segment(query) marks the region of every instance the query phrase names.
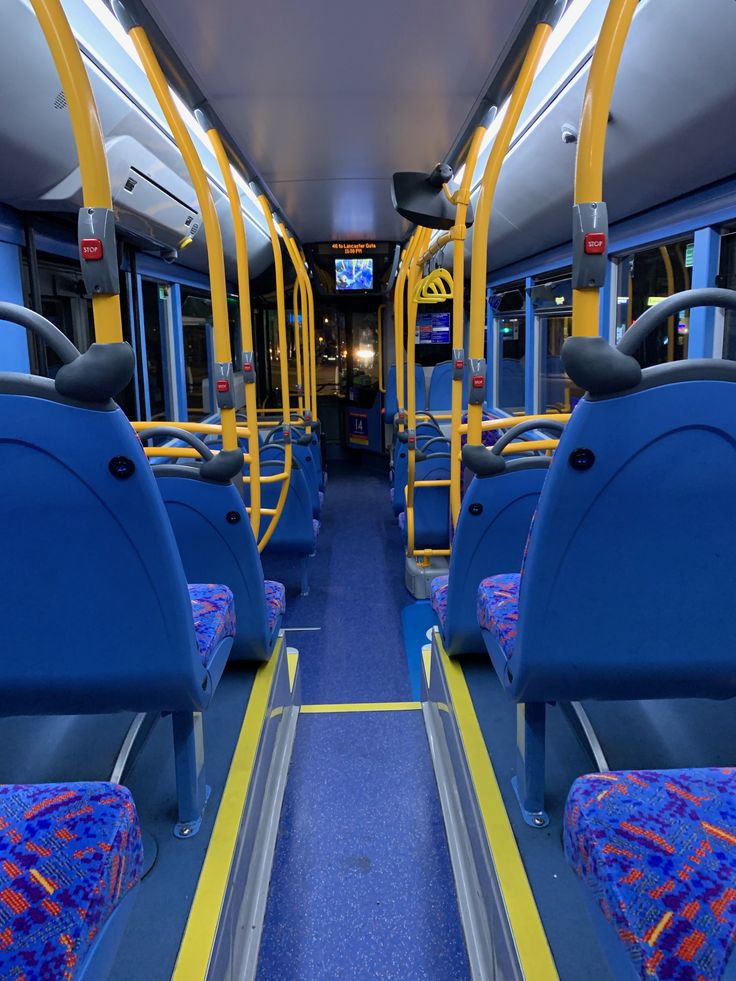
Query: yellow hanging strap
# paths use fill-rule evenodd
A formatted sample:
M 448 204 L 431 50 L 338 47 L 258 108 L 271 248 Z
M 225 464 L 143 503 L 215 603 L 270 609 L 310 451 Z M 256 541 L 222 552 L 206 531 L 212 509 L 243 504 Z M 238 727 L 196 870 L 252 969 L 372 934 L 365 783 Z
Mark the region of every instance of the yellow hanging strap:
M 600 300 L 600 277 L 586 280 L 585 270 L 577 268 L 588 250 L 588 240 L 592 235 L 592 254 L 600 254 L 601 264 L 607 262 L 608 234 L 607 212 L 603 203 L 603 172 L 607 129 L 614 86 L 627 36 L 638 4 L 638 0 L 611 0 L 598 39 L 586 87 L 577 149 L 575 187 L 575 210 L 576 236 L 580 242 L 582 254 L 573 265 L 573 334 L 577 336 L 597 336 L 599 332 Z
M 280 482 L 280 490 L 276 509 L 262 509 L 262 513 L 270 516 L 270 521 L 258 545 L 259 551 L 263 551 L 273 535 L 284 509 L 290 483 L 293 457 L 293 451 L 290 434 L 291 428 L 291 418 L 289 384 L 284 277 L 282 254 L 279 238 L 267 198 L 262 194 L 257 197 L 266 220 L 271 240 L 275 267 L 279 356 L 280 368 L 280 382 L 282 397 L 282 408 L 281 413 L 285 433 L 289 434 L 284 443 L 284 468 L 282 472 L 262 478 L 262 483 Z
M 79 49 L 61 4 L 60 0 L 32 0 L 32 5 L 44 34 L 57 69 L 69 110 L 80 168 L 84 208 L 87 212 L 108 211 L 112 222 L 112 198 L 102 130 L 95 100 Z M 120 304 L 116 282 L 112 292 L 93 292 L 92 299 L 95 339 L 98 343 L 115 343 L 123 340 Z M 113 223 L 107 248 L 111 245 L 115 256 Z
M 232 355 L 230 339 L 223 243 L 219 222 L 207 176 L 188 130 L 175 104 L 169 87 L 145 30 L 129 13 L 122 0 L 113 0 L 113 10 L 132 40 L 155 95 L 183 158 L 198 201 L 206 240 L 212 305 L 215 359 L 225 381 L 232 373 Z M 227 451 L 239 448 L 236 432 L 236 412 L 235 407 L 220 407 L 223 446 Z
M 503 162 L 507 154 L 546 44 L 552 32 L 552 26 L 544 21 L 536 27 L 513 91 L 506 113 L 497 134 L 483 174 L 474 223 L 471 265 L 471 293 L 469 359 L 478 360 L 483 359 L 486 319 L 486 298 L 488 233 L 493 202 Z M 468 406 L 468 443 L 475 446 L 481 443 L 482 402 L 470 402 Z
M 454 285 L 452 275 L 443 268 L 437 268 L 418 281 L 415 287 L 413 300 L 418 304 L 439 304 L 454 298 Z
M 407 445 L 408 467 L 406 497 L 407 555 L 414 556 L 414 492 L 416 465 L 416 429 L 417 425 L 415 357 L 417 310 L 418 305 L 415 298 L 417 282 L 421 276 L 422 269 L 419 259 L 427 247 L 432 230 L 428 228 L 419 228 L 416 234 L 416 248 L 408 273 L 407 292 L 408 298 L 406 352 L 407 418 L 409 435 Z
M 232 216 L 235 237 L 242 346 L 242 366 L 244 379 L 246 419 L 249 432 L 248 448 L 249 476 L 244 480 L 250 484 L 250 518 L 253 534 L 258 537 L 260 525 L 261 493 L 260 488 L 260 462 L 257 417 L 257 398 L 250 293 L 247 239 L 240 199 L 228 156 L 219 133 L 205 117 L 200 120 L 210 140 L 224 179 Z

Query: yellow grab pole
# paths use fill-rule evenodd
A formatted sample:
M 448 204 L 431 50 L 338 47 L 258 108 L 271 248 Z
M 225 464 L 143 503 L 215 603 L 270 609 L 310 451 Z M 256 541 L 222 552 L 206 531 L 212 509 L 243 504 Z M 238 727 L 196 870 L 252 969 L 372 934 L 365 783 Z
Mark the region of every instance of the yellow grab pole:
M 290 407 L 288 365 L 288 346 L 287 341 L 284 278 L 282 252 L 278 234 L 267 198 L 262 194 L 257 197 L 266 221 L 271 239 L 275 268 L 277 309 L 277 320 L 280 356 L 280 381 L 282 393 L 282 417 L 285 430 L 290 433 L 291 412 Z M 284 508 L 289 487 L 292 467 L 293 451 L 290 435 L 284 442 L 284 468 L 279 495 L 275 511 L 258 545 L 259 551 L 263 551 L 273 535 Z
M 303 417 L 304 411 L 304 387 L 302 371 L 301 333 L 300 324 L 306 297 L 302 297 L 301 279 L 297 273 L 293 287 L 294 345 L 296 365 L 297 391 L 297 406 L 299 415 Z
M 299 413 L 303 415 L 305 408 L 311 412 L 311 402 L 310 398 L 311 382 L 309 328 L 309 306 L 307 278 L 306 268 L 303 263 L 301 254 L 296 243 L 285 229 L 284 234 L 284 240 L 294 268 L 296 277 L 294 288 L 294 299 L 295 333 L 297 320 L 297 295 L 299 296 L 302 320 L 301 333 L 302 345 L 300 350 L 297 338 L 296 345 L 297 373 L 297 380 L 302 392 L 299 401 Z M 311 433 L 311 424 L 307 422 L 306 431 Z M 308 412 L 307 419 L 311 418 Z
M 133 42 L 155 95 L 183 158 L 198 201 L 206 239 L 212 305 L 215 358 L 226 380 L 232 376 L 232 361 L 227 304 L 227 292 L 222 235 L 207 176 L 188 130 L 174 102 L 170 89 L 145 30 L 127 8 L 123 0 L 112 0 L 113 11 Z M 235 407 L 220 407 L 224 449 L 229 450 L 238 448 Z
M 408 271 L 407 282 L 407 294 L 408 298 L 407 311 L 406 366 L 408 440 L 407 447 L 408 465 L 406 503 L 407 529 L 407 554 L 411 557 L 414 553 L 414 496 L 417 412 L 416 404 L 415 352 L 417 311 L 418 305 L 415 297 L 416 287 L 422 272 L 420 258 L 427 246 L 432 232 L 430 228 L 420 228 L 416 235 L 416 243 L 411 266 Z
M 613 92 L 622 54 L 637 5 L 639 0 L 610 0 L 594 53 L 585 92 L 577 150 L 574 199 L 575 205 L 574 232 L 580 241 L 581 260 L 589 249 L 585 242 L 586 233 L 592 234 L 596 232 L 601 236 L 597 241 L 595 254 L 602 256 L 601 274 L 607 260 L 608 232 L 607 210 L 603 201 L 603 172 L 607 129 Z M 599 332 L 600 302 L 600 276 L 588 278 L 584 270 L 576 270 L 574 261 L 573 278 L 573 334 L 577 336 L 597 336 Z
M 32 5 L 44 34 L 58 72 L 69 110 L 80 168 L 84 208 L 90 215 L 97 210 L 110 213 L 111 239 L 106 247 L 114 246 L 114 225 L 110 181 L 102 130 L 94 96 L 79 48 L 61 4 L 60 0 L 32 0 Z M 121 313 L 118 293 L 116 288 L 113 292 L 92 292 L 93 315 L 96 341 L 102 343 L 123 342 Z
M 469 357 L 474 360 L 482 360 L 484 352 L 484 337 L 486 321 L 486 296 L 488 233 L 492 207 L 503 162 L 507 154 L 546 44 L 553 30 L 552 24 L 544 21 L 537 24 L 513 90 L 505 116 L 498 131 L 481 180 L 481 188 L 475 216 L 471 264 L 471 296 Z M 482 402 L 468 404 L 468 444 L 477 445 L 481 443 Z
M 308 273 L 306 258 L 301 250 L 298 250 L 302 260 L 303 283 L 307 293 L 308 309 L 308 322 L 309 360 L 311 403 L 310 408 L 313 421 L 319 419 L 318 401 L 316 377 L 316 342 L 315 309 L 314 296 L 311 279 Z
M 386 392 L 383 375 L 383 316 L 387 306 L 384 304 L 380 304 L 377 313 L 377 337 L 378 359 L 379 389 L 382 394 Z
M 456 201 L 455 225 L 452 231 L 453 247 L 453 314 L 452 335 L 453 359 L 459 359 L 462 351 L 463 375 L 466 371 L 464 348 L 464 283 L 466 220 L 471 195 L 472 181 L 486 128 L 481 126 L 475 130 L 465 162 L 465 168 L 460 187 L 454 196 Z M 455 529 L 459 516 L 461 504 L 461 465 L 460 461 L 461 443 L 460 425 L 462 421 L 463 399 L 463 376 L 453 377 L 452 388 L 451 472 L 450 497 L 451 527 Z
M 400 424 L 400 432 L 405 429 L 406 396 L 404 370 L 404 335 L 406 286 L 409 269 L 417 248 L 419 231 L 415 230 L 406 248 L 403 252 L 394 290 L 394 334 L 396 393 L 398 411 L 403 420 Z
M 246 418 L 249 431 L 248 452 L 250 459 L 248 482 L 250 486 L 250 518 L 253 534 L 258 537 L 260 525 L 260 508 L 261 504 L 259 443 L 257 425 L 257 400 L 250 292 L 247 240 L 240 199 L 228 156 L 219 133 L 200 110 L 198 114 L 202 125 L 208 135 L 223 176 L 231 210 L 235 236 L 240 318 L 243 350 L 242 365 L 244 378 Z

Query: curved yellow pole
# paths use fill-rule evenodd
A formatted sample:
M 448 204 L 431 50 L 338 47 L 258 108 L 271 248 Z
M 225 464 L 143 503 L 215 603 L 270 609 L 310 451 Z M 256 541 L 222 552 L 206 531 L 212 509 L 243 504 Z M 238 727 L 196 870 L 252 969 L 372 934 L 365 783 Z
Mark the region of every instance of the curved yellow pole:
M 306 259 L 303 252 L 299 250 L 302 260 L 302 267 L 303 283 L 307 293 L 308 309 L 308 335 L 310 383 L 311 395 L 311 409 L 312 417 L 315 421 L 319 419 L 318 400 L 316 376 L 316 333 L 314 296 L 311 279 L 308 273 Z
M 280 380 L 282 395 L 282 416 L 284 427 L 290 427 L 291 417 L 288 366 L 288 345 L 287 341 L 284 278 L 282 253 L 278 234 L 267 198 L 262 194 L 257 197 L 265 218 L 271 239 L 275 268 L 277 308 L 277 320 L 280 356 Z M 293 457 L 293 449 L 290 439 L 284 445 L 284 469 L 281 476 L 271 475 L 271 481 L 281 480 L 279 497 L 270 521 L 258 545 L 259 551 L 263 551 L 273 535 L 284 508 L 290 482 Z M 261 513 L 269 513 L 264 508 Z
M 386 304 L 380 304 L 377 313 L 377 336 L 378 358 L 379 390 L 383 395 L 386 391 L 383 376 L 383 315 L 386 308 Z
M 111 188 L 102 130 L 94 96 L 78 45 L 59 0 L 32 0 L 32 5 L 44 34 L 58 72 L 69 110 L 79 162 L 83 196 L 84 208 L 112 210 Z M 101 343 L 122 342 L 123 338 L 119 297 L 117 293 L 107 294 L 93 294 L 92 299 L 95 339 Z
M 420 259 L 428 245 L 432 232 L 430 228 L 420 228 L 416 235 L 416 246 L 411 266 L 408 271 L 407 282 L 407 293 L 408 299 L 407 322 L 406 357 L 407 416 L 409 435 L 407 447 L 408 465 L 406 499 L 407 537 L 407 555 L 414 556 L 414 493 L 416 462 L 416 432 L 417 418 L 416 395 L 415 360 L 417 305 L 415 297 L 416 286 L 422 273 L 422 267 Z
M 479 126 L 474 132 L 465 162 L 463 177 L 460 187 L 454 196 L 457 204 L 455 222 L 452 232 L 453 248 L 453 278 L 454 284 L 452 322 L 452 341 L 453 353 L 464 349 L 464 294 L 466 219 L 471 196 L 472 182 L 485 130 Z M 453 531 L 457 525 L 461 504 L 461 433 L 463 378 L 452 378 L 452 407 L 450 498 L 451 524 Z
M 513 91 L 506 113 L 495 139 L 484 172 L 475 216 L 471 265 L 471 296 L 469 358 L 482 359 L 484 351 L 484 339 L 486 316 L 486 294 L 488 235 L 491 211 L 503 162 L 507 154 L 546 44 L 552 32 L 552 27 L 547 23 L 539 23 L 536 27 Z M 481 444 L 482 404 L 468 404 L 468 443 L 475 445 Z
M 206 238 L 212 306 L 215 359 L 219 364 L 232 363 L 227 304 L 227 292 L 222 235 L 208 179 L 188 130 L 175 104 L 169 87 L 145 30 L 140 25 L 123 22 L 122 22 L 133 42 L 155 95 L 183 158 L 197 198 Z M 224 448 L 230 450 L 239 448 L 236 430 L 236 412 L 234 408 L 222 408 L 220 412 Z M 124 4 L 113 3 L 114 11 L 125 10 Z
M 404 322 L 406 286 L 409 270 L 417 249 L 418 243 L 419 230 L 416 229 L 401 257 L 401 262 L 394 289 L 394 337 L 397 405 L 399 412 L 406 412 L 406 397 L 404 373 Z M 402 432 L 406 426 L 404 422 L 399 426 Z
M 235 236 L 241 332 L 244 355 L 250 355 L 249 359 L 252 381 L 245 381 L 245 403 L 247 424 L 249 429 L 248 454 L 250 458 L 248 482 L 250 486 L 250 519 L 253 532 L 257 539 L 260 527 L 261 494 L 260 487 L 260 463 L 257 418 L 257 401 L 250 293 L 247 239 L 239 195 L 228 156 L 219 133 L 212 125 L 206 125 L 206 130 L 222 173 L 226 188 L 232 216 Z
M 305 407 L 311 411 L 311 403 L 310 328 L 308 275 L 301 254 L 295 241 L 288 232 L 284 231 L 284 240 L 294 268 L 296 277 L 294 289 L 295 319 L 297 315 L 296 306 L 298 292 L 302 317 L 301 336 L 302 344 L 300 349 L 298 342 L 296 347 L 297 367 L 297 382 L 303 386 L 303 395 L 299 403 L 299 413 L 303 415 Z M 306 431 L 311 433 L 311 425 L 307 422 Z
M 297 406 L 299 415 L 303 417 L 304 409 L 304 389 L 302 369 L 301 333 L 300 326 L 303 306 L 305 305 L 306 297 L 302 297 L 302 289 L 301 280 L 297 272 L 293 287 L 294 344 L 296 365 L 297 391 Z
M 577 149 L 574 204 L 596 203 L 603 201 L 603 179 L 606 136 L 613 92 L 622 54 L 637 5 L 639 0 L 610 0 L 593 56 L 584 99 Z M 600 291 L 598 287 L 573 290 L 573 334 L 579 336 L 597 336 L 599 331 Z

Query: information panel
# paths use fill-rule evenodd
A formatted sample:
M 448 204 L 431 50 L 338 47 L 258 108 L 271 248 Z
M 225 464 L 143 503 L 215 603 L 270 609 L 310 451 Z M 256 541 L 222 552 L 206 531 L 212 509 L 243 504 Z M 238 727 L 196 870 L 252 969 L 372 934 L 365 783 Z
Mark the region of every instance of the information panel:
M 417 315 L 415 338 L 415 344 L 450 344 L 451 315 L 449 312 L 439 313 L 422 312 Z

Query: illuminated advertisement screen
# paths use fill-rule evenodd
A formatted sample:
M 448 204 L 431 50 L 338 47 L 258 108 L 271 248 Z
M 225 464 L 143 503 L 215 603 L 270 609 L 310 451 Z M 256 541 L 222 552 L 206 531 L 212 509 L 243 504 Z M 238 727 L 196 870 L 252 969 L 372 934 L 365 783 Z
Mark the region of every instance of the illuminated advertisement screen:
M 416 344 L 450 344 L 451 313 L 421 313 L 417 315 L 415 339 Z
M 373 258 L 336 258 L 335 263 L 335 274 L 336 290 L 340 291 L 349 290 L 356 290 L 361 291 L 373 289 Z

